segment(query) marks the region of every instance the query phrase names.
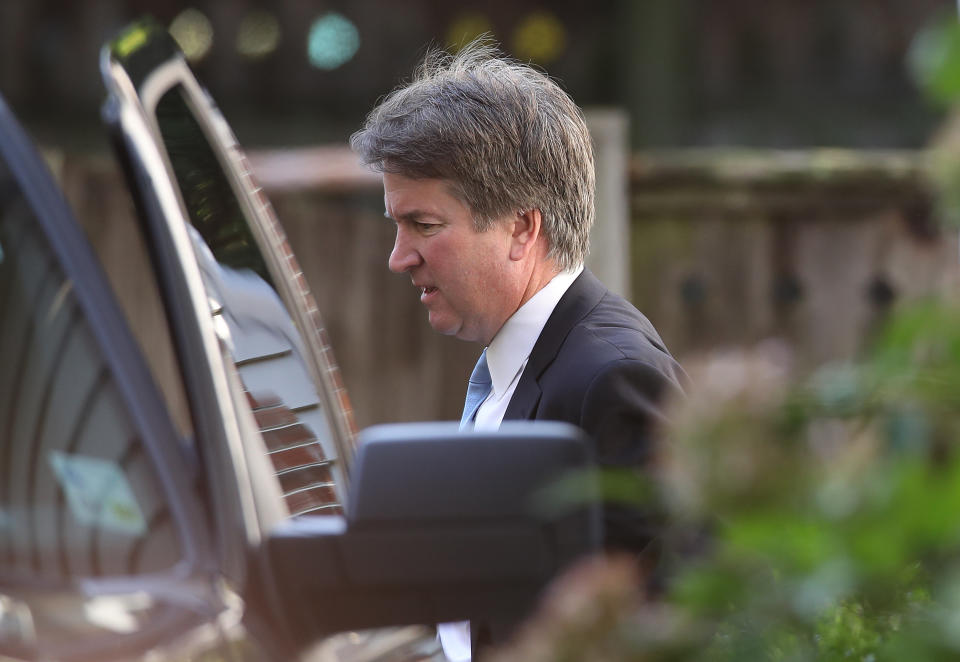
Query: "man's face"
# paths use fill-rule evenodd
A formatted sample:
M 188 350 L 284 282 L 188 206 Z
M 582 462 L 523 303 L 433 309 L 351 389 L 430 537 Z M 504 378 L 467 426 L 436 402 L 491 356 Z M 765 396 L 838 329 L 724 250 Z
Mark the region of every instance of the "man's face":
M 429 322 L 436 331 L 462 339 L 488 344 L 506 320 L 519 306 L 521 291 L 516 265 L 509 258 L 512 228 L 509 218 L 499 221 L 483 232 L 475 231 L 470 208 L 452 194 L 449 183 L 438 179 L 413 179 L 395 174 L 383 173 L 386 213 L 396 224 L 396 241 L 388 263 L 391 270 L 397 273 L 408 272 L 414 285 L 420 290 L 420 300 L 427 309 Z

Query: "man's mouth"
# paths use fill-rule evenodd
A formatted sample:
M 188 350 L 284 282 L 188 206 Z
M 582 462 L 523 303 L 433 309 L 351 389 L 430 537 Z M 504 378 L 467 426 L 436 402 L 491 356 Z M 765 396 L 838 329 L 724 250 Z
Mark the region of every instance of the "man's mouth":
M 421 287 L 421 295 L 427 295 L 432 293 L 436 291 L 438 289 L 435 287 L 424 286 L 426 287 Z

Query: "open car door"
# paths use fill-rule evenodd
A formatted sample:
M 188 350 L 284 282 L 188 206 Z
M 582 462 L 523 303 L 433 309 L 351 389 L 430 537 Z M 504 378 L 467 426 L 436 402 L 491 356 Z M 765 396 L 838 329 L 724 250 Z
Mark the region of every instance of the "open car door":
M 338 512 L 348 481 L 354 434 L 350 407 L 315 304 L 272 208 L 254 181 L 230 129 L 166 32 L 148 23 L 134 25 L 103 50 L 101 68 L 109 96 L 103 112 L 130 177 L 160 275 L 167 310 L 181 355 L 189 357 L 185 379 L 193 403 L 204 403 L 193 417 L 213 421 L 204 428 L 213 431 L 231 407 L 208 375 L 222 373 L 224 366 L 211 365 L 219 354 L 227 367 L 235 367 L 254 412 L 291 513 Z M 225 438 L 221 441 L 235 465 L 243 454 Z M 223 351 L 213 351 L 212 342 L 218 342 Z
M 222 623 L 236 622 L 238 609 L 227 600 L 213 571 L 217 568 L 205 505 L 199 493 L 191 445 L 178 433 L 105 276 L 57 184 L 4 101 L 0 98 L 0 591 L 0 660 L 67 660 L 214 659 L 228 655 Z

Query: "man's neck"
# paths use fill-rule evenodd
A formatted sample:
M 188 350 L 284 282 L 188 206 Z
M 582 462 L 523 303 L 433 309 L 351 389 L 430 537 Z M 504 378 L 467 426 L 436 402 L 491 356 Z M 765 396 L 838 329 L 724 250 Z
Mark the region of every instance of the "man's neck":
M 515 282 L 518 286 L 509 297 L 514 302 L 509 313 L 489 337 L 480 340 L 483 345 L 487 347 L 509 318 L 549 283 L 560 271 L 554 260 L 548 257 L 549 251 L 545 241 L 541 238 L 533 252 L 528 254 L 523 264 L 518 264 L 516 268 L 520 273 L 507 278 Z
M 546 260 L 537 263 L 534 267 L 523 291 L 517 310 L 521 307 L 552 280 L 560 271 L 556 266 L 552 260 Z
M 532 278 L 529 282 L 532 285 L 528 288 L 529 294 L 525 290 L 525 295 L 521 302 L 511 314 L 498 329 L 491 339 L 481 344 L 488 347 L 492 344 L 494 338 L 498 336 L 506 325 L 510 322 L 525 305 L 546 287 L 558 276 L 564 272 L 554 268 L 549 273 L 549 277 L 543 278 L 534 287 Z M 569 271 L 571 278 L 569 282 L 572 282 L 573 278 L 581 272 L 583 268 L 582 265 Z M 565 285 L 564 291 L 567 289 Z

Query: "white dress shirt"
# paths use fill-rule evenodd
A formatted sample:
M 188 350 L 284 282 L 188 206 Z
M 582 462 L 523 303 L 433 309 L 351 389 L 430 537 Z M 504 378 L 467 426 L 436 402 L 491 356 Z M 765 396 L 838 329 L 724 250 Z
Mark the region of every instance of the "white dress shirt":
M 475 430 L 498 430 L 534 346 L 551 314 L 566 291 L 583 270 L 582 265 L 573 270 L 558 274 L 524 304 L 508 319 L 487 348 L 487 362 L 492 382 L 492 391 L 479 407 L 475 419 Z M 438 634 L 448 662 L 471 662 L 471 650 L 469 621 L 438 624 Z

